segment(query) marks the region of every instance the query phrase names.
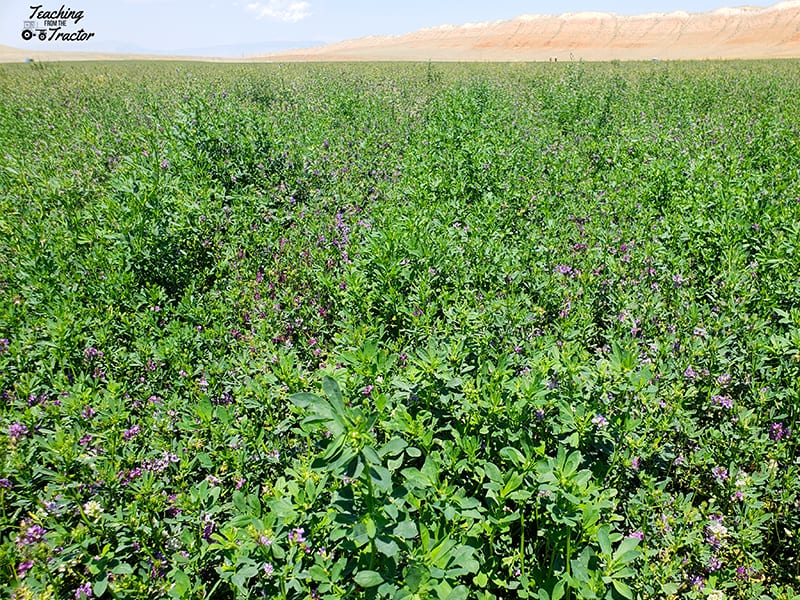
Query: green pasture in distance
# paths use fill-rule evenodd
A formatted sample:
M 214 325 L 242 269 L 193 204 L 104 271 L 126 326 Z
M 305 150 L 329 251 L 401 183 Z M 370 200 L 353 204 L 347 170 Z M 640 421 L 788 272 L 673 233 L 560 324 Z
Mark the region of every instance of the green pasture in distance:
M 800 61 L 761 62 L 240 64 L 119 62 L 0 65 L 0 593 L 11 598 L 532 598 L 544 600 L 603 598 L 794 599 L 800 595 L 800 482 L 797 431 L 800 371 Z

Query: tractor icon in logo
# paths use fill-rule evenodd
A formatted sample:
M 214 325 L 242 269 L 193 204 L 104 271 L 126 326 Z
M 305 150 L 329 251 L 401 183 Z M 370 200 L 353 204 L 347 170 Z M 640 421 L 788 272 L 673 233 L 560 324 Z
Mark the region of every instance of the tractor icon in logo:
M 37 21 L 24 21 L 23 29 L 22 33 L 22 37 L 26 42 L 32 39 L 37 32 L 39 40 L 44 41 L 47 39 L 47 29 L 37 29 Z

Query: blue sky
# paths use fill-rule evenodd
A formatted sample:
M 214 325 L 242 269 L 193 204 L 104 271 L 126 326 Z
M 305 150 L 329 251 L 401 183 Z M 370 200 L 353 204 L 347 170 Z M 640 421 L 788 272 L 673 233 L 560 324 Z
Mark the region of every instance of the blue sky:
M 565 12 L 592 11 L 612 12 L 626 15 L 680 10 L 700 12 L 742 4 L 734 0 L 562 0 L 558 1 L 514 0 L 380 0 L 4 0 L 0 0 L 0 44 L 35 50 L 55 49 L 172 52 L 218 49 L 218 55 L 236 56 L 293 47 L 299 47 L 373 35 L 393 35 L 444 24 L 457 24 L 508 19 L 524 14 L 557 14 Z M 23 23 L 31 18 L 31 6 L 40 5 L 42 11 L 83 11 L 83 16 L 77 24 L 71 19 L 63 31 L 75 32 L 82 28 L 95 35 L 88 41 L 60 42 L 21 39 Z M 752 6 L 768 6 L 774 2 L 748 2 Z

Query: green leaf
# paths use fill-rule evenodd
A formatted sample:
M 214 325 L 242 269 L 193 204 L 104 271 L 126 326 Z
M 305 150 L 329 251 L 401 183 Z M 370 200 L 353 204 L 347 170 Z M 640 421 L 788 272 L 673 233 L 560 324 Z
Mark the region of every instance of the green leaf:
M 383 458 L 387 456 L 395 456 L 404 450 L 408 444 L 403 438 L 395 437 L 391 439 L 379 449 L 378 454 Z
M 377 452 L 370 446 L 364 446 L 361 451 L 365 461 L 371 465 L 381 465 L 382 463 L 381 459 Z
M 621 595 L 626 598 L 631 599 L 633 598 L 633 593 L 630 587 L 623 581 L 618 579 L 613 579 L 613 585 L 614 589 Z
M 401 538 L 407 539 L 411 539 L 418 535 L 418 530 L 416 525 L 414 521 L 410 520 L 405 521 L 401 522 L 394 528 L 393 534 Z
M 329 577 L 327 573 L 324 568 L 319 565 L 312 565 L 309 569 L 308 573 L 310 577 L 313 581 L 324 582 L 329 582 Z
M 322 384 L 324 392 L 334 409 L 339 410 L 341 415 L 345 410 L 341 390 L 338 383 L 334 379 L 329 376 L 325 376 L 323 379 Z
M 459 585 L 450 592 L 446 597 L 447 600 L 466 600 L 469 596 L 469 591 L 467 587 L 463 585 Z
M 307 410 L 314 406 L 322 400 L 319 396 L 308 392 L 300 392 L 291 395 L 289 399 L 291 402 L 300 408 Z
M 662 593 L 666 596 L 671 596 L 677 594 L 679 588 L 678 584 L 672 583 L 666 583 L 661 585 Z
M 118 563 L 115 567 L 111 569 L 111 573 L 118 575 L 125 575 L 133 573 L 133 567 L 126 563 Z
M 423 565 L 417 564 L 412 564 L 404 571 L 405 580 L 405 584 L 412 593 L 417 593 L 424 583 L 430 579 L 430 572 Z
M 620 566 L 625 565 L 636 559 L 641 553 L 636 549 L 640 541 L 638 538 L 632 536 L 623 539 L 614 553 L 613 560 L 614 564 Z
M 526 462 L 525 456 L 517 449 L 512 447 L 507 446 L 499 451 L 500 456 L 511 462 L 518 467 L 522 467 Z
M 187 575 L 181 569 L 174 568 L 170 574 L 172 580 L 175 583 L 169 593 L 175 597 L 182 597 L 186 596 L 192 587 L 191 581 Z
M 499 492 L 501 498 L 504 498 L 520 487 L 523 481 L 523 476 L 516 472 L 512 472 L 507 476 L 507 480 L 505 484 Z
M 566 585 L 564 580 L 559 580 L 555 585 L 552 593 L 550 596 L 550 600 L 560 600 L 564 597 L 565 593 L 565 589 Z
M 365 528 L 367 535 L 371 539 L 375 539 L 377 532 L 377 527 L 375 521 L 371 517 L 367 517 L 364 523 L 365 524 Z
M 484 471 L 491 481 L 499 484 L 503 482 L 503 477 L 501 472 L 497 466 L 490 462 L 485 462 L 483 466 Z
M 599 528 L 598 533 L 598 541 L 603 555 L 609 558 L 612 554 L 612 549 L 611 542 L 609 536 L 609 529 L 610 529 L 608 525 L 604 525 Z
M 354 579 L 357 584 L 363 588 L 368 588 L 378 586 L 384 581 L 382 576 L 378 572 L 370 570 L 363 570 L 356 574 Z
M 399 547 L 395 541 L 385 536 L 378 536 L 375 540 L 375 544 L 378 551 L 388 557 L 395 557 L 399 552 Z
M 376 488 L 381 491 L 388 493 L 392 488 L 392 480 L 390 471 L 382 466 L 372 466 L 369 470 L 370 475 Z
M 567 477 L 571 476 L 577 469 L 582 459 L 580 452 L 574 451 L 569 455 L 564 464 L 564 475 Z
M 213 461 L 208 453 L 202 452 L 197 454 L 197 459 L 203 468 L 210 469 L 214 467 Z
M 95 582 L 92 587 L 92 590 L 95 596 L 98 597 L 103 595 L 107 589 L 108 585 L 108 579 L 105 573 L 101 580 L 100 579 Z
M 239 512 L 243 513 L 247 513 L 247 506 L 246 497 L 241 491 L 237 490 L 232 493 L 232 501 L 234 506 Z

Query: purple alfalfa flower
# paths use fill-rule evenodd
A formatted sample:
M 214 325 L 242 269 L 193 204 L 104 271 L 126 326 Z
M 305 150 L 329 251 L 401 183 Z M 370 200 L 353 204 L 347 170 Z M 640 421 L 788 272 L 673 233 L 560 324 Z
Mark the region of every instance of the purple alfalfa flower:
M 0 478 L 0 488 L 10 489 L 12 486 L 12 484 L 10 480 L 6 478 Z
M 631 463 L 631 467 L 634 471 L 638 471 L 640 467 L 640 458 L 637 456 L 632 459 Z
M 27 574 L 33 566 L 33 561 L 27 560 L 19 563 L 17 567 L 17 575 L 19 579 L 23 579 Z
M 727 395 L 721 395 L 720 394 L 712 396 L 712 405 L 715 406 L 727 409 L 731 409 L 733 406 L 733 401 L 731 397 Z
M 722 561 L 716 556 L 711 556 L 707 564 L 707 567 L 710 572 L 714 572 L 719 570 L 722 566 Z
M 712 475 L 718 483 L 722 483 L 727 480 L 729 475 L 728 471 L 725 467 L 717 466 L 712 469 Z
M 128 485 L 133 481 L 141 476 L 143 471 L 141 467 L 137 467 L 130 470 L 125 470 L 118 472 L 116 476 L 122 485 Z
M 554 268 L 554 272 L 555 272 L 562 275 L 571 275 L 573 272 L 572 266 L 562 264 L 558 265 Z
M 88 420 L 92 418 L 96 413 L 95 409 L 91 406 L 87 406 L 82 410 L 81 415 L 84 420 Z
M 693 369 L 691 365 L 685 369 L 683 375 L 686 379 L 693 380 L 697 378 L 697 372 Z
M 131 440 L 134 437 L 140 433 L 141 429 L 140 425 L 135 425 L 130 428 L 124 431 L 123 432 L 123 438 L 127 441 Z
M 594 423 L 599 428 L 603 428 L 607 427 L 609 423 L 607 419 L 601 414 L 597 414 L 592 420 L 593 425 Z
M 84 359 L 88 362 L 95 358 L 103 358 L 103 352 L 94 347 L 90 346 L 84 350 Z
M 700 575 L 692 575 L 689 579 L 690 586 L 699 590 L 702 591 L 705 586 L 705 579 Z
M 728 534 L 728 530 L 722 523 L 722 519 L 721 515 L 716 517 L 711 517 L 710 522 L 705 529 L 705 542 L 714 548 L 721 548 L 724 539 Z
M 17 442 L 28 435 L 28 429 L 22 422 L 16 421 L 9 426 L 8 430 L 8 434 L 10 439 L 13 444 Z
M 289 542 L 302 543 L 306 541 L 304 528 L 298 527 L 300 528 L 294 528 L 288 535 Z
M 3 354 L 8 348 L 10 344 L 10 341 L 6 338 L 0 338 L 0 354 Z
M 268 577 L 270 577 L 274 572 L 274 568 L 272 564 L 268 562 L 264 564 L 263 568 L 264 574 Z
M 372 393 L 374 389 L 374 385 L 371 385 L 371 384 L 364 387 L 361 392 L 363 396 L 370 396 Z
M 644 533 L 639 530 L 635 530 L 637 531 L 632 531 L 628 536 L 629 538 L 633 538 L 637 539 L 641 542 L 644 538 Z
M 42 541 L 47 532 L 43 527 L 36 523 L 32 523 L 29 519 L 26 519 L 21 522 L 20 532 L 15 539 L 16 545 L 20 548 L 33 545 Z
M 74 597 L 77 600 L 85 598 L 89 598 L 93 596 L 92 587 L 89 582 L 84 582 L 75 590 Z
M 722 373 L 724 374 L 719 375 L 716 379 L 717 384 L 722 388 L 726 388 L 730 385 L 732 378 L 731 374 L 726 373 Z
M 211 515 L 205 515 L 203 518 L 203 523 L 202 538 L 206 541 L 210 541 L 211 536 L 214 532 L 216 528 L 216 524 Z
M 788 439 L 790 436 L 790 429 L 785 426 L 782 422 L 775 422 L 770 426 L 769 431 L 769 436 L 770 440 L 775 441 L 779 441 L 782 439 Z

